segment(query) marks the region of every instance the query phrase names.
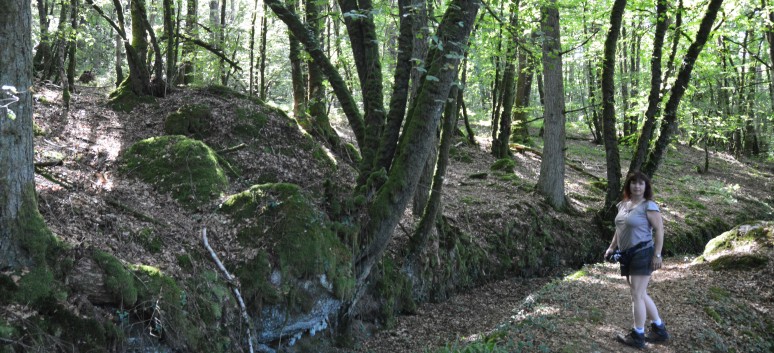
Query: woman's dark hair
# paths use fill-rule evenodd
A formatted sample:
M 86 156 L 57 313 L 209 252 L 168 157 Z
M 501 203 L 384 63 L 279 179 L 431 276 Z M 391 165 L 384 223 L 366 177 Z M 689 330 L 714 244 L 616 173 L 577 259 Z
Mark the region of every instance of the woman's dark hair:
M 631 194 L 630 190 L 630 186 L 632 182 L 645 181 L 645 189 L 643 197 L 647 200 L 652 200 L 653 196 L 653 190 L 652 192 L 651 182 L 647 175 L 639 171 L 634 171 L 628 175 L 624 183 L 623 192 L 623 199 L 626 200 L 630 199 Z

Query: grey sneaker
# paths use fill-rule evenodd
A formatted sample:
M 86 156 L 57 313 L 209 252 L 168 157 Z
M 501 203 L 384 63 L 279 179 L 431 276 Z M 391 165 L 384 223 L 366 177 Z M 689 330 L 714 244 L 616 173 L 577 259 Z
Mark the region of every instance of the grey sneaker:
M 645 344 L 645 335 L 638 333 L 633 329 L 628 335 L 624 336 L 619 334 L 616 338 L 618 341 L 626 345 L 639 349 L 644 348 Z
M 651 323 L 651 331 L 647 334 L 646 341 L 656 343 L 663 343 L 667 342 L 670 338 L 665 326 L 663 323 L 659 326 L 654 323 Z

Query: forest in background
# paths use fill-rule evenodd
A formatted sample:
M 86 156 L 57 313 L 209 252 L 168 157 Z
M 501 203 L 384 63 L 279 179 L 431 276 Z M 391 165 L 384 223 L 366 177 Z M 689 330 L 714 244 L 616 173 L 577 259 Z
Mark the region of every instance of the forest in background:
M 50 82 L 60 89 L 63 113 L 67 116 L 72 93 L 89 86 L 110 87 L 110 106 L 119 111 L 131 112 L 139 104 L 165 98 L 183 87 L 217 87 L 285 111 L 328 152 L 354 168 L 352 186 L 326 195 L 327 215 L 338 222 L 336 235 L 350 247 L 352 265 L 335 295 L 342 301 L 337 324 L 345 328 L 366 294 L 373 291 L 373 268 L 381 263 L 407 206 L 418 221 L 397 262 L 416 296 L 426 297 L 432 288 L 421 288 L 427 259 L 423 257 L 452 226 L 443 215 L 441 198 L 447 165 L 458 134 L 472 144 L 480 143 L 505 165 L 515 151 L 530 150 L 542 157 L 534 189 L 554 211 L 577 213 L 565 187 L 566 168 L 578 168 L 566 162 L 567 125 L 605 148 L 605 178 L 593 176 L 606 191 L 605 202 L 596 212 L 602 231 L 614 203 L 619 199 L 622 171 L 641 169 L 653 176 L 676 140 L 705 149 L 705 163 L 695 166 L 697 173 L 710 172 L 710 151 L 721 151 L 763 162 L 771 161 L 772 50 L 772 12 L 768 5 L 718 0 L 678 4 L 635 2 L 448 2 L 403 1 L 396 3 L 362 1 L 316 2 L 173 2 L 40 2 L 34 3 L 31 27 L 15 26 L 6 16 L 2 22 L 36 44 L 32 64 L 35 80 Z M 196 121 L 184 121 L 182 133 L 195 137 L 201 133 Z M 4 86 L 5 95 L 16 95 L 15 87 L 31 87 L 23 82 Z M 630 166 L 621 167 L 621 150 L 631 151 Z M 30 122 L 23 111 L 6 124 Z M 15 239 L 14 227 L 5 227 L 4 237 Z M 18 266 L 13 259 L 2 264 L 5 269 Z M 10 168 L 25 163 L 2 161 Z M 183 105 L 181 115 L 195 115 Z M 528 130 L 539 130 L 540 142 Z

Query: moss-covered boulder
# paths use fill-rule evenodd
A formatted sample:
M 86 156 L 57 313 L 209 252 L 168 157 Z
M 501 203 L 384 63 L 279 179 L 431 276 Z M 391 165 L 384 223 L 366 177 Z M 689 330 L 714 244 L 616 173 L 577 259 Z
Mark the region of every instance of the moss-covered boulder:
M 215 152 L 208 146 L 202 142 L 179 135 L 148 138 L 136 143 L 129 148 L 123 156 L 123 171 L 153 185 L 162 192 L 168 192 L 185 207 L 194 208 L 204 205 L 224 192 L 228 186 L 228 182 L 225 172 L 218 162 L 218 158 Z
M 503 158 L 498 160 L 490 166 L 490 169 L 495 171 L 499 171 L 507 173 L 513 173 L 514 171 L 515 165 L 515 161 L 511 158 Z
M 750 269 L 765 266 L 769 260 L 768 254 L 774 249 L 774 222 L 758 222 L 750 225 L 742 225 L 721 234 L 708 242 L 702 255 L 696 259 L 694 263 L 709 263 L 710 268 L 715 270 L 738 269 Z
M 348 297 L 355 285 L 351 269 L 351 252 L 339 239 L 335 231 L 335 225 L 327 217 L 297 185 L 282 183 L 256 185 L 238 194 L 230 196 L 220 207 L 220 211 L 234 219 L 239 227 L 237 237 L 244 247 L 262 249 L 252 259 L 235 263 L 231 266 L 242 284 L 241 288 L 250 312 L 263 318 L 258 327 L 260 341 L 271 341 L 283 335 L 299 334 L 317 329 L 321 323 L 327 323 L 330 315 L 334 314 L 341 305 L 341 299 Z M 272 317 L 283 318 L 278 321 L 272 321 Z
M 205 137 L 209 129 L 212 118 L 211 107 L 201 104 L 193 104 L 191 105 L 184 105 L 175 112 L 171 113 L 165 118 L 164 125 L 164 130 L 167 135 L 185 135 L 200 138 Z
M 137 105 L 147 103 L 155 103 L 155 99 L 153 96 L 145 95 L 141 96 L 134 93 L 129 87 L 128 78 L 117 88 L 109 94 L 108 106 L 117 111 L 127 113 L 132 111 Z

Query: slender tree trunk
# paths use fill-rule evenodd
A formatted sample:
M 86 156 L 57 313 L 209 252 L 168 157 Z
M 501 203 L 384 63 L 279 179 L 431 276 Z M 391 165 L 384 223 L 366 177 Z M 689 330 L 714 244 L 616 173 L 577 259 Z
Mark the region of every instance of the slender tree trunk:
M 528 119 L 528 109 L 532 83 L 534 75 L 534 67 L 533 60 L 527 57 L 525 51 L 520 50 L 518 55 L 519 71 L 517 82 L 516 94 L 514 103 L 515 111 L 514 115 L 515 129 L 513 133 L 513 140 L 516 142 L 525 142 L 529 140 Z
M 710 35 L 714 21 L 721 7 L 723 0 L 711 0 L 709 4 L 694 41 L 689 47 L 687 52 L 683 59 L 681 67 L 674 85 L 671 90 L 670 97 L 665 106 L 664 115 L 664 121 L 661 126 L 660 135 L 653 150 L 648 154 L 648 158 L 643 167 L 643 172 L 650 177 L 654 175 L 659 166 L 671 139 L 677 130 L 677 110 L 680 102 L 686 90 L 691 77 L 692 70 L 695 63 Z
M 373 170 L 382 170 L 389 171 L 397 148 L 402 123 L 403 124 L 409 97 L 412 69 L 413 65 L 411 61 L 414 43 L 413 26 L 418 21 L 417 16 L 422 17 L 421 9 L 424 0 L 401 0 L 398 2 L 400 19 L 398 43 L 398 55 L 396 65 L 393 88 L 389 105 L 389 111 L 378 154 Z
M 263 14 L 261 20 L 261 31 L 260 54 L 260 66 L 259 70 L 260 80 L 260 91 L 259 96 L 261 100 L 265 101 L 267 97 L 267 91 L 268 87 L 265 76 L 266 66 L 266 56 L 267 34 L 268 29 L 267 12 L 267 5 L 265 1 L 263 3 Z
M 33 60 L 34 70 L 36 74 L 42 73 L 44 69 L 46 60 L 51 54 L 51 36 L 48 28 L 50 23 L 48 14 L 49 8 L 49 0 L 37 0 L 38 17 L 40 32 L 40 43 L 39 43 Z
M 543 61 L 545 93 L 544 117 L 545 127 L 543 157 L 540 168 L 540 172 L 535 190 L 545 196 L 547 203 L 557 210 L 565 210 L 569 205 L 566 198 L 564 185 L 565 171 L 564 157 L 565 153 L 565 109 L 561 51 L 559 12 L 556 0 L 549 0 L 542 8 L 541 29 L 545 35 L 543 46 Z
M 166 45 L 167 49 L 166 56 L 166 81 L 172 84 L 174 82 L 174 77 L 177 71 L 175 44 L 175 38 L 178 38 L 175 34 L 174 15 L 174 5 L 173 0 L 163 0 L 164 14 L 163 13 L 164 29 L 166 36 Z M 161 52 L 156 54 L 160 56 Z
M 292 31 L 288 31 L 289 43 L 289 48 L 288 53 L 291 70 L 291 79 L 293 95 L 293 110 L 294 116 L 298 121 L 303 121 L 307 120 L 306 115 L 306 83 L 304 79 L 301 44 L 295 37 Z M 288 1 L 288 9 L 295 14 L 295 10 L 298 5 L 293 1 Z M 310 35 L 314 35 L 312 32 Z
M 78 10 L 80 5 L 78 0 L 71 0 L 71 5 L 70 7 L 71 11 L 70 18 L 71 32 L 72 34 L 69 38 L 68 46 L 69 50 L 68 55 L 69 59 L 67 69 L 67 76 L 68 86 L 73 93 L 75 90 L 75 84 L 74 86 L 76 72 L 77 60 L 77 42 L 76 35 L 78 32 L 79 14 Z
M 115 37 L 115 72 L 116 76 L 115 85 L 117 88 L 125 79 L 122 66 L 124 62 L 123 41 L 120 35 L 116 34 Z
M 442 130 L 438 156 L 434 174 L 430 196 L 427 205 L 424 209 L 420 222 L 410 240 L 409 249 L 409 254 L 407 257 L 408 268 L 412 270 L 412 275 L 414 275 L 413 271 L 418 267 L 419 258 L 426 248 L 434 226 L 437 220 L 442 213 L 442 196 L 443 184 L 448 164 L 449 153 L 452 142 L 454 138 L 457 119 L 457 104 L 456 100 L 459 96 L 457 86 L 452 86 L 449 97 L 445 107 L 443 116 L 444 122 Z
M 59 38 L 58 42 L 57 65 L 59 77 L 62 89 L 62 96 L 63 106 L 65 110 L 69 109 L 70 98 L 71 96 L 66 73 L 66 53 L 67 45 L 70 41 L 69 36 L 69 32 L 66 27 L 69 1 L 67 4 L 64 0 L 61 3 L 60 22 L 58 28 L 58 34 Z
M 219 65 L 219 69 L 221 81 L 221 84 L 225 86 L 228 84 L 228 75 L 229 69 L 225 66 L 225 53 L 227 52 L 226 45 L 226 32 L 227 28 L 226 17 L 227 16 L 226 9 L 226 4 L 227 0 L 221 0 L 220 7 L 220 13 L 218 31 L 217 33 L 218 37 L 218 47 L 224 54 L 220 59 Z
M 194 65 L 196 53 L 195 44 L 190 41 L 185 41 L 183 45 L 181 56 L 183 61 L 180 77 L 180 82 L 186 85 L 191 85 L 194 81 L 195 67 Z M 186 0 L 186 24 L 185 31 L 188 36 L 195 39 L 198 39 L 197 21 L 198 21 L 198 0 Z
M 255 39 L 256 21 L 259 1 L 255 0 L 254 3 L 251 20 L 250 34 L 249 45 L 249 85 L 248 92 L 249 96 L 253 96 L 254 92 L 254 87 L 255 79 L 254 81 L 255 55 Z
M 342 110 L 346 116 L 356 138 L 359 146 L 364 146 L 365 130 L 363 119 L 353 98 L 346 84 L 336 69 L 325 55 L 316 39 L 310 35 L 308 30 L 295 15 L 282 5 L 281 1 L 277 0 L 265 0 L 266 3 L 302 43 L 316 64 L 322 68 L 328 80 L 342 107 Z
M 602 76 L 602 98 L 603 112 L 602 116 L 603 124 L 603 134 L 605 146 L 606 159 L 607 190 L 601 218 L 606 221 L 612 219 L 614 205 L 620 200 L 621 190 L 621 171 L 619 151 L 615 123 L 616 123 L 614 94 L 615 88 L 615 66 L 616 48 L 627 0 L 616 0 L 611 11 L 610 26 L 605 42 Z
M 641 169 L 647 155 L 656 125 L 656 117 L 660 109 L 661 96 L 660 92 L 661 84 L 661 67 L 664 39 L 668 25 L 666 20 L 662 21 L 656 21 L 656 26 L 654 35 L 653 52 L 651 56 L 651 74 L 650 89 L 648 97 L 648 105 L 645 113 L 644 122 L 637 141 L 636 149 L 631 160 L 628 172 L 630 173 Z M 656 18 L 665 18 L 667 11 L 667 4 L 666 0 L 656 0 L 657 5 L 656 10 Z

